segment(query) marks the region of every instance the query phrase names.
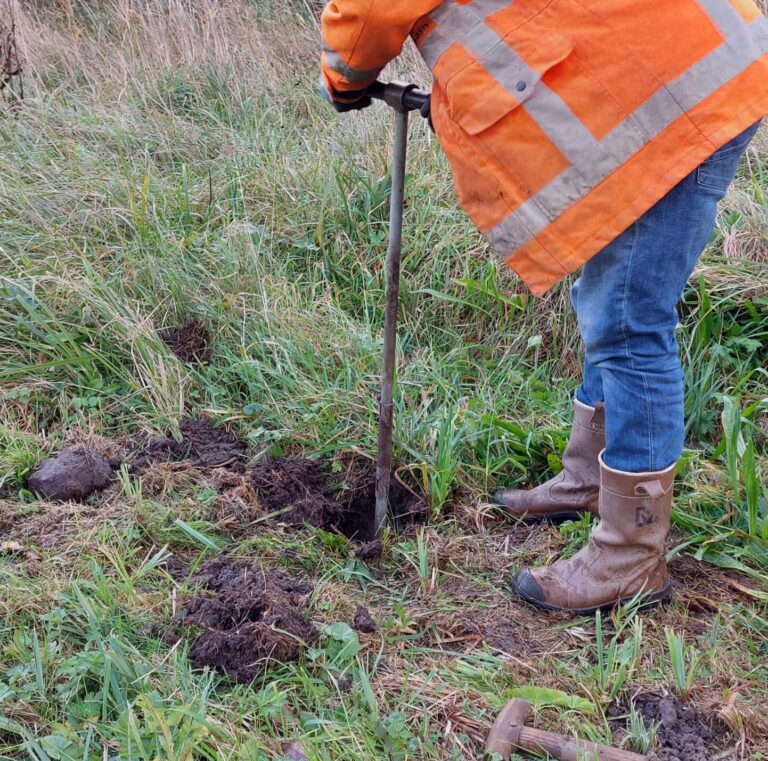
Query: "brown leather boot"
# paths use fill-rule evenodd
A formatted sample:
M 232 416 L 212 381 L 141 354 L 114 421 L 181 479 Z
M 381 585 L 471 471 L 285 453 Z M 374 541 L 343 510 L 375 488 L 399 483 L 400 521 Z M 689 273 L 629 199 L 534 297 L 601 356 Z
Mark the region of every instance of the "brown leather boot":
M 578 518 L 580 512 L 598 513 L 598 498 L 600 479 L 598 456 L 605 447 L 605 413 L 601 402 L 594 409 L 575 400 L 574 419 L 570 438 L 562 458 L 563 469 L 556 477 L 530 490 L 515 489 L 496 492 L 494 499 L 510 516 L 532 522 L 540 520 L 560 521 Z
M 544 610 L 565 610 L 581 614 L 591 613 L 599 609 L 609 609 L 643 592 L 646 605 L 669 598 L 671 587 L 666 566 L 665 543 L 670 525 L 675 469 L 674 465 L 661 472 L 634 474 L 613 470 L 604 465 L 600 457 L 601 481 L 599 512 L 601 520 L 593 530 L 587 545 L 573 557 L 542 568 L 520 571 L 513 583 L 513 590 L 524 600 Z

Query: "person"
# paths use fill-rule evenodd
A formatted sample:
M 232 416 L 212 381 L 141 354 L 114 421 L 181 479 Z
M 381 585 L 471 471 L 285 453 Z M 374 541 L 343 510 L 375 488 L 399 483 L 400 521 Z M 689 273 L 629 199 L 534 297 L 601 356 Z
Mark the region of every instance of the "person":
M 751 0 L 595 0 L 332 0 L 321 15 L 324 46 L 321 63 L 323 89 L 339 111 L 367 106 L 366 91 L 410 35 L 434 75 L 430 112 L 434 129 L 452 167 L 458 199 L 478 228 L 536 296 L 542 294 L 567 275 L 581 269 L 571 293 L 585 352 L 583 380 L 575 396 L 573 428 L 558 477 L 529 491 L 505 490 L 495 496 L 508 514 L 525 520 L 569 518 L 587 511 L 600 517 L 585 547 L 572 557 L 541 568 L 520 570 L 511 586 L 522 599 L 542 609 L 589 613 L 642 595 L 647 604 L 666 599 L 670 592 L 664 545 L 670 526 L 675 468 L 684 444 L 683 378 L 676 335 L 678 301 L 715 224 L 717 205 L 732 181 L 740 158 L 768 110 L 768 21 Z

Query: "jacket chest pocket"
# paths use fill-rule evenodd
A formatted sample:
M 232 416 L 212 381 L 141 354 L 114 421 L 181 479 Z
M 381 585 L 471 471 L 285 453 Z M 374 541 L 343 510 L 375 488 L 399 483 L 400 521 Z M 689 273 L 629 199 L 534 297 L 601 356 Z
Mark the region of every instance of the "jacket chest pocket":
M 534 35 L 521 28 L 502 37 L 484 24 L 480 23 L 470 27 L 463 36 L 440 56 L 433 69 L 434 76 L 447 95 L 449 117 L 470 135 L 479 134 L 528 101 L 536 92 L 544 75 L 567 58 L 573 50 L 573 45 L 568 39 L 554 32 L 539 32 Z

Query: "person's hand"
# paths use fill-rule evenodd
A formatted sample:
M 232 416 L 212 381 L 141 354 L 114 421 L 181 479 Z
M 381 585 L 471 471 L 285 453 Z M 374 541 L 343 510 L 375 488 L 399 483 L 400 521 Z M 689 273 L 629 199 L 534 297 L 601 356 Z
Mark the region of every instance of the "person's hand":
M 419 110 L 422 117 L 426 119 L 431 130 L 434 132 L 434 128 L 431 116 L 431 96 L 429 96 Z
M 344 113 L 363 109 L 371 105 L 372 100 L 367 93 L 366 89 L 336 93 L 332 96 L 326 87 L 322 80 L 319 85 L 322 95 L 335 110 L 340 113 Z

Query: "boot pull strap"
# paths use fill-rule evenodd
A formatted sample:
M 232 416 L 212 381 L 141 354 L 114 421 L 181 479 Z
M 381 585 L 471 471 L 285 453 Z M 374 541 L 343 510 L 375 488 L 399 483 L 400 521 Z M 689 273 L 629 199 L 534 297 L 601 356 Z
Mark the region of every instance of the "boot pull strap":
M 635 494 L 639 496 L 642 495 L 647 495 L 653 500 L 661 499 L 666 493 L 660 480 L 655 480 L 638 483 L 635 487 Z
M 605 416 L 604 403 L 600 401 L 595 404 L 594 411 L 590 420 L 590 426 L 593 431 L 604 431 L 605 427 Z

